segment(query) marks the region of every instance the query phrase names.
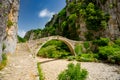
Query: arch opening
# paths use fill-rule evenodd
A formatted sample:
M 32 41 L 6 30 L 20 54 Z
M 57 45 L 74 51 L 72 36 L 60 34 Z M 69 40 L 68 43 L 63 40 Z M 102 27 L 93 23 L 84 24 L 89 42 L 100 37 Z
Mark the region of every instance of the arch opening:
M 67 57 L 72 55 L 76 55 L 74 54 L 74 50 L 71 44 L 68 42 L 64 40 L 56 39 L 52 39 L 45 41 L 39 48 L 38 52 L 37 50 L 37 55 L 42 57 L 55 58 L 62 58 Z

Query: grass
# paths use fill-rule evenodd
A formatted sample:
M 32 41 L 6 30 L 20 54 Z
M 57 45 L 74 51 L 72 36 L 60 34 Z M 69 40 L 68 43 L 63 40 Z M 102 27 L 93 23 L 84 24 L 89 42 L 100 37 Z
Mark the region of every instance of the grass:
M 37 63 L 37 65 L 39 76 L 39 80 L 44 80 L 44 76 L 42 72 L 42 70 L 40 66 L 40 63 Z
M 7 64 L 7 55 L 6 54 L 2 54 L 2 61 L 0 63 L 0 70 L 2 70 Z

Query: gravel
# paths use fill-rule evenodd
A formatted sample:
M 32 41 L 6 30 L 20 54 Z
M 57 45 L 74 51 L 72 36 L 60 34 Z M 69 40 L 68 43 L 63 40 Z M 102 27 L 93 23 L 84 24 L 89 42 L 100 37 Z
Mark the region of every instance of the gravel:
M 87 70 L 89 74 L 88 73 L 87 80 L 120 80 L 120 66 L 116 65 L 112 65 L 103 63 L 87 62 L 79 62 L 81 64 L 81 67 Z M 41 67 L 44 75 L 45 76 L 45 80 L 57 80 L 57 77 L 60 72 L 66 69 L 68 64 L 71 63 L 75 63 L 73 64 L 79 63 L 76 61 L 70 61 L 58 59 L 53 59 L 41 58 L 37 58 L 37 61 L 41 63 Z

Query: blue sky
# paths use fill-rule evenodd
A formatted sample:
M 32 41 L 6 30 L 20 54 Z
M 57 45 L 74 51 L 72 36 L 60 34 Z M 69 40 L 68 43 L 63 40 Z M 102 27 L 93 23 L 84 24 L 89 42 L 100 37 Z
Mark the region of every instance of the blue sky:
M 67 0 L 20 0 L 20 9 L 19 13 L 18 28 L 19 26 L 18 30 L 18 34 L 22 37 L 23 37 L 26 31 L 33 29 L 40 28 L 44 28 L 44 26 L 51 18 L 53 14 L 58 13 L 61 9 L 65 7 L 66 3 L 64 2 Z

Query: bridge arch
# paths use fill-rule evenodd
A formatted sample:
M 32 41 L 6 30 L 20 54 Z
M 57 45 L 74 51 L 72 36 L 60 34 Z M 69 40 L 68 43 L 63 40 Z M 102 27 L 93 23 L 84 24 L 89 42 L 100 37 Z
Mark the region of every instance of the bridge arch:
M 64 42 L 68 47 L 70 51 L 73 55 L 76 55 L 74 50 L 74 46 L 70 43 L 72 42 L 68 42 L 70 41 L 66 38 L 58 36 L 50 36 L 52 37 L 47 37 L 45 41 L 44 39 L 44 41 L 38 48 L 35 54 L 37 54 L 42 47 L 49 41 L 54 40 L 58 40 Z

